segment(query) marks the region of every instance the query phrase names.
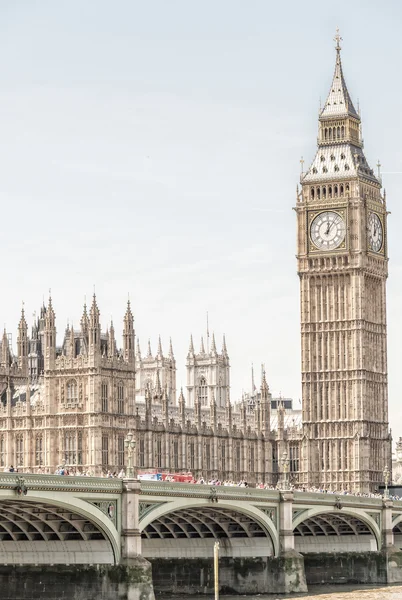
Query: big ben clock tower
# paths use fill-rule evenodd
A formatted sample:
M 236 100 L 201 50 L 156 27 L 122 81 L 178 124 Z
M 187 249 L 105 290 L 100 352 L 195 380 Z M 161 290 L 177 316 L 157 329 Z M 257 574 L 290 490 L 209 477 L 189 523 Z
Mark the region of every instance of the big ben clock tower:
M 337 33 L 335 71 L 327 100 L 319 115 L 318 151 L 310 167 L 301 177 L 302 188 L 297 197 L 297 257 L 300 282 L 303 420 L 300 483 L 336 489 L 350 489 L 364 492 L 374 489 L 382 480 L 384 467 L 391 464 L 391 443 L 388 426 L 386 311 L 387 241 L 385 192 L 381 193 L 380 177 L 375 175 L 364 156 L 360 116 L 354 107 L 347 89 L 341 65 L 341 38 Z

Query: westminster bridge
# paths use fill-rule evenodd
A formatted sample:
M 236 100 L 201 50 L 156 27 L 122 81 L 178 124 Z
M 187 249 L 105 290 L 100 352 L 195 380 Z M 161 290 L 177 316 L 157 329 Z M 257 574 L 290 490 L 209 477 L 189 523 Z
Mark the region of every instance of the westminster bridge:
M 27 577 L 34 587 L 39 585 L 32 573 L 39 573 L 48 590 L 57 575 L 58 585 L 87 586 L 83 597 L 106 598 L 124 597 L 153 598 L 150 562 L 153 567 L 153 583 L 158 590 L 178 592 L 211 592 L 213 585 L 212 561 L 214 542 L 219 539 L 221 583 L 223 589 L 246 593 L 304 591 L 308 583 L 327 581 L 397 582 L 402 580 L 402 503 L 381 498 L 271 490 L 248 488 L 102 478 L 2 473 L 0 477 L 0 584 L 2 589 L 10 589 L 10 597 L 22 597 L 20 587 Z M 63 597 L 55 588 L 53 597 Z

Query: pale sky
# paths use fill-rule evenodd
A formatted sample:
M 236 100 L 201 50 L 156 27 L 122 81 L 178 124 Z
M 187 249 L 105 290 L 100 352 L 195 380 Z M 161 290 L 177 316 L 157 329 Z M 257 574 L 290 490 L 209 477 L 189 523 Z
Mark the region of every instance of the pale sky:
M 402 434 L 402 414 L 400 410 L 402 258 L 401 232 L 402 130 L 400 78 L 402 7 L 397 1 L 273 2 L 266 0 L 155 0 L 148 2 L 133 0 L 1 0 L 0 5 L 0 190 L 2 211 L 1 316 L 14 341 L 22 300 L 29 320 L 51 288 L 60 342 L 68 320 L 78 326 L 85 294 L 89 300 L 95 285 L 104 330 L 112 314 L 119 337 L 128 293 L 135 313 L 136 329 L 144 353 L 149 336 L 155 352 L 159 332 L 166 349 L 171 335 L 178 365 L 178 385 L 186 383 L 185 362 L 191 332 L 197 345 L 206 328 L 206 311 L 220 347 L 225 332 L 231 363 L 232 401 L 250 386 L 250 365 L 265 363 L 271 392 L 295 398 L 297 407 L 300 388 L 299 283 L 296 271 L 296 221 L 293 208 L 302 154 L 307 166 L 315 154 L 319 100 L 325 101 L 333 73 L 335 57 L 333 37 L 338 25 L 343 39 L 342 60 L 347 83 L 355 105 L 360 98 L 366 156 L 371 166 L 381 160 L 388 201 L 390 273 L 388 284 L 389 377 L 390 423 L 395 438 Z

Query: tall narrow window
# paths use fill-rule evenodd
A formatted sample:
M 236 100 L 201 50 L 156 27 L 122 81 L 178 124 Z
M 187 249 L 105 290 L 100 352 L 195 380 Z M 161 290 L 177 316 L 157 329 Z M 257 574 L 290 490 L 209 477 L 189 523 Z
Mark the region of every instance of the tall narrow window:
M 117 388 L 117 410 L 118 414 L 124 414 L 124 387 L 123 382 L 119 382 Z
M 125 463 L 125 454 L 124 441 L 124 437 L 125 436 L 122 435 L 118 436 L 118 446 L 117 459 L 117 463 L 119 467 L 123 467 Z
M 65 451 L 64 453 L 66 465 L 75 465 L 77 461 L 77 432 L 74 430 L 70 430 L 65 433 L 64 440 L 64 445 Z
M 192 471 L 195 467 L 195 446 L 194 441 L 191 441 L 189 447 L 189 460 L 190 468 Z
M 16 466 L 23 466 L 24 462 L 24 439 L 23 434 L 17 434 L 17 435 L 15 439 L 16 462 Z
M 223 440 L 221 448 L 221 469 L 222 471 L 226 471 L 226 450 L 225 443 Z
M 251 473 L 254 473 L 255 467 L 255 452 L 254 445 L 255 444 L 251 443 L 249 449 L 249 465 L 248 465 L 250 474 Z
M 199 388 L 198 393 L 199 391 L 199 398 L 201 405 L 202 406 L 206 406 L 208 402 L 208 390 L 207 383 L 205 377 L 201 377 L 199 384 Z
M 43 438 L 42 434 L 37 434 L 35 438 L 35 464 L 39 466 L 40 467 L 44 464 L 43 457 Z
M 211 468 L 211 448 L 210 441 L 207 441 L 205 445 L 205 465 L 207 470 L 210 470 Z
M 105 435 L 102 435 L 102 466 L 107 467 L 109 464 L 109 440 L 108 435 L 103 434 Z
M 5 466 L 6 452 L 6 444 L 5 437 L 6 436 L 2 435 L 0 437 L 0 466 L 3 467 Z
M 108 412 L 108 384 L 106 383 L 102 383 L 101 386 L 101 402 L 102 412 Z
M 78 403 L 78 392 L 77 381 L 75 380 L 69 380 L 67 384 L 67 403 L 74 404 Z
M 299 470 L 299 447 L 296 445 L 291 445 L 289 449 L 290 471 L 291 472 L 298 472 Z
M 174 469 L 178 469 L 179 467 L 179 443 L 177 439 L 173 441 L 173 467 Z
M 161 468 L 162 466 L 162 442 L 161 438 L 157 438 L 156 443 L 156 464 L 157 468 Z
M 145 465 L 145 441 L 144 437 L 140 437 L 139 444 L 139 467 L 144 467 Z

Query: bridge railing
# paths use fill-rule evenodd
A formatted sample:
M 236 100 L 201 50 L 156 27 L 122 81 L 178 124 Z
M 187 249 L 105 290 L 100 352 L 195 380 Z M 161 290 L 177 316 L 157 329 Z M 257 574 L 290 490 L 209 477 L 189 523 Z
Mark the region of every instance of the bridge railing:
M 17 473 L 0 473 L 0 489 L 16 489 L 23 479 L 24 484 L 28 490 L 46 490 L 80 492 L 105 492 L 122 494 L 123 489 L 123 480 L 116 478 L 103 478 L 97 477 L 75 476 L 50 475 L 40 474 Z

